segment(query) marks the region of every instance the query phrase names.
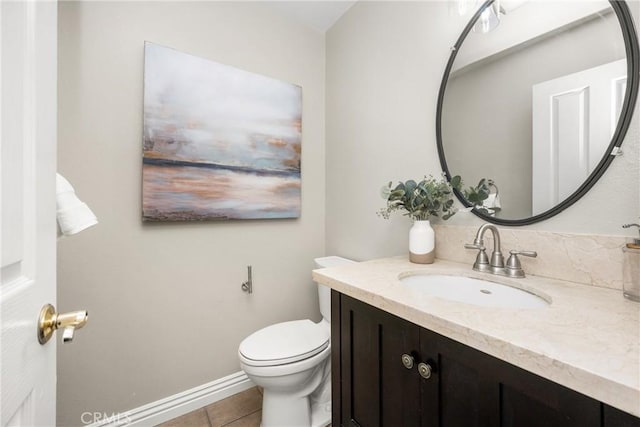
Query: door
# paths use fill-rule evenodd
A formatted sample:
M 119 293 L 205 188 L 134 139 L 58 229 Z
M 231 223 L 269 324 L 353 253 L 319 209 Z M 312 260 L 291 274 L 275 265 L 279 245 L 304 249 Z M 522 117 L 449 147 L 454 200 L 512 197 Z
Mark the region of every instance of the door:
M 340 374 L 338 395 L 334 395 L 334 421 L 334 425 L 371 427 L 382 426 L 403 426 L 412 427 L 419 426 L 420 414 L 420 377 L 417 373 L 419 337 L 419 328 L 413 324 L 361 302 L 343 295 L 339 299 L 339 316 L 332 316 L 332 350 L 340 352 L 340 363 L 331 366 Z M 337 301 L 333 297 L 332 302 L 334 308 Z M 339 346 L 333 344 L 339 338 Z
M 500 426 L 498 415 L 498 391 L 494 366 L 492 357 L 426 329 L 420 327 L 420 354 L 432 371 L 431 376 L 422 379 L 421 387 L 422 409 L 422 427 L 438 426 L 445 427 L 463 426 L 467 427 Z
M 534 215 L 544 212 L 566 199 L 584 182 L 602 158 L 615 131 L 622 107 L 626 86 L 626 60 L 619 60 L 599 66 L 534 85 L 532 95 L 533 99 L 532 198 L 532 210 Z
M 423 411 L 422 426 L 465 427 L 499 426 L 506 427 L 600 427 L 601 407 L 600 402 L 503 361 L 431 331 L 420 328 L 420 354 L 432 366 L 433 374 L 422 382 L 422 407 Z
M 0 2 L 0 203 L 0 219 L 1 225 L 0 248 L 1 267 L 0 282 L 0 426 L 55 426 L 56 352 L 55 339 L 43 345 L 39 344 L 36 327 L 41 306 L 56 301 L 56 230 L 55 179 L 56 157 L 56 90 L 57 6 L 55 2 L 25 1 Z

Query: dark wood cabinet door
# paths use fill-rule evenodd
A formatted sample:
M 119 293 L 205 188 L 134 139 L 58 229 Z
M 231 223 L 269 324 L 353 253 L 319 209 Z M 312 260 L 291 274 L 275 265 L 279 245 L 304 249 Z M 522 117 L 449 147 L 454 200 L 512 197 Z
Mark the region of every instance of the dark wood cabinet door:
M 423 410 L 422 427 L 459 427 L 499 426 L 499 420 L 497 415 L 499 394 L 495 382 L 491 357 L 426 329 L 421 329 L 420 339 L 421 341 L 420 354 L 432 368 L 433 372 L 430 378 L 422 380 L 422 404 Z
M 640 418 L 634 416 L 625 412 L 619 410 L 610 406 L 603 404 L 603 427 L 640 427 Z
M 418 426 L 420 421 L 420 379 L 415 366 L 408 370 L 403 364 L 401 355 L 406 354 L 417 357 L 419 342 L 419 327 L 413 324 L 343 295 L 340 302 L 340 364 L 341 368 L 340 397 L 340 424 L 344 426 L 374 427 L 379 426 L 399 427 L 403 426 L 412 427 Z
M 501 361 L 497 361 L 500 392 L 500 411 L 501 427 L 596 427 L 601 426 L 601 415 L 602 407 L 600 402 L 553 382 Z
M 423 381 L 423 426 L 459 427 L 466 426 L 535 427 L 596 427 L 601 425 L 601 406 L 600 402 L 491 356 L 428 330 L 422 329 L 421 334 L 421 355 L 434 359 L 437 365 L 436 381 Z

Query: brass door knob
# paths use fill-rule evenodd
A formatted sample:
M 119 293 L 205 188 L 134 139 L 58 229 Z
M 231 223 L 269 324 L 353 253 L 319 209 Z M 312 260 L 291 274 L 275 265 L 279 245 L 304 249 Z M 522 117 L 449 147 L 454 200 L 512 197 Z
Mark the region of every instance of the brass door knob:
M 88 320 L 88 312 L 84 310 L 58 314 L 55 309 L 51 304 L 47 304 L 42 307 L 38 321 L 37 332 L 39 343 L 43 345 L 50 339 L 54 331 L 61 328 L 63 329 L 63 342 L 72 342 L 75 330 L 83 327 Z

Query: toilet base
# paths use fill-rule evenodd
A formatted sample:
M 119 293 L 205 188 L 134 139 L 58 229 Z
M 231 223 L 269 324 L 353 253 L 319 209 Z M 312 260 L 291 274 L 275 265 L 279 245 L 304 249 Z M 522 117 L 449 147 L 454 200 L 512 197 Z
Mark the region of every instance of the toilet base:
M 312 405 L 311 412 L 311 427 L 324 427 L 328 426 L 331 422 L 331 405 L 330 401 L 328 402 L 318 402 Z
M 311 405 L 309 397 L 298 397 L 271 392 L 264 390 L 262 410 L 262 418 L 261 427 L 299 427 L 303 426 L 318 427 L 325 427 L 331 423 L 331 402 L 315 402 Z

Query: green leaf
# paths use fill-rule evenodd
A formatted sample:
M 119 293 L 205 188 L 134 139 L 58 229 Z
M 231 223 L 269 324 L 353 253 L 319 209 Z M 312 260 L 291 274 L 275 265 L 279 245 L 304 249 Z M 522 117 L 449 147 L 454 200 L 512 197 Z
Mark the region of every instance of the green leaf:
M 460 176 L 459 175 L 455 175 L 457 176 L 452 177 L 450 181 L 451 186 L 456 189 L 458 189 L 460 188 L 462 184 L 462 180 Z
M 383 199 L 388 200 L 391 193 L 390 185 L 385 185 L 387 186 L 383 186 L 380 190 L 380 194 Z
M 390 201 L 395 201 L 400 200 L 404 197 L 405 193 L 404 189 L 395 189 L 389 194 L 388 199 Z
M 474 191 L 473 192 L 469 194 L 468 201 L 475 205 L 480 204 L 481 204 L 482 200 L 483 200 L 481 196 L 478 192 Z
M 406 180 L 405 186 L 407 195 L 413 192 L 416 189 L 417 185 L 415 181 L 411 180 L 407 181 Z

